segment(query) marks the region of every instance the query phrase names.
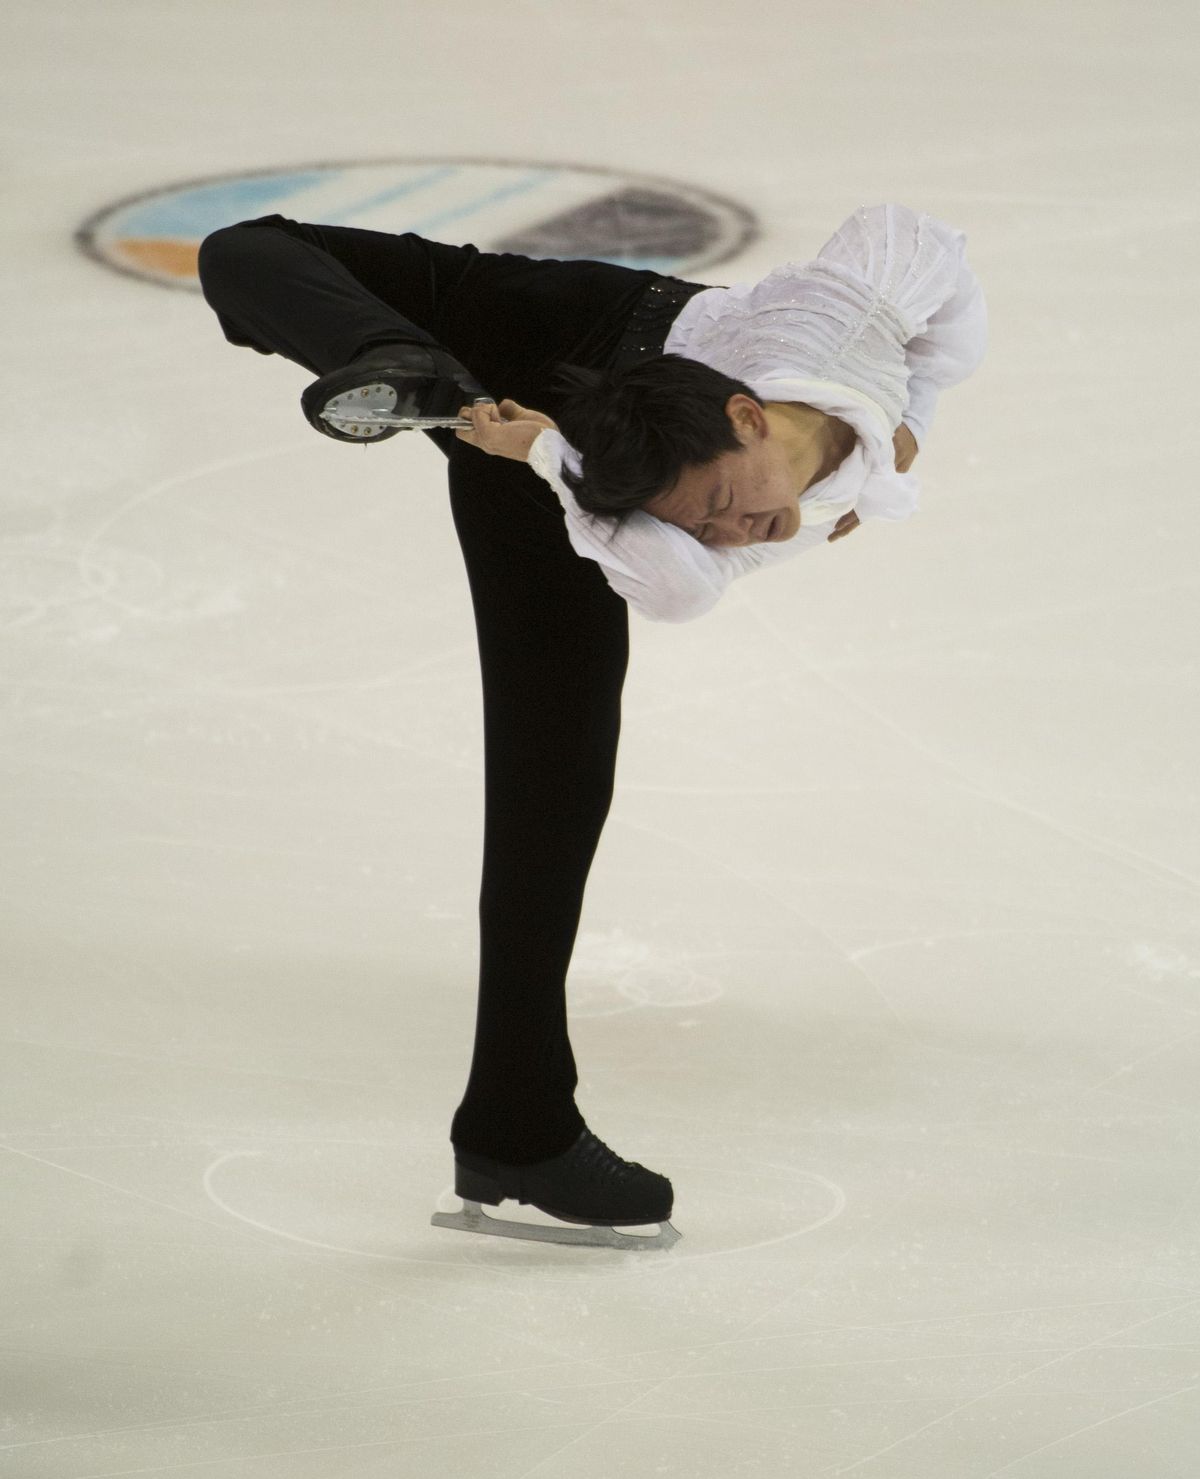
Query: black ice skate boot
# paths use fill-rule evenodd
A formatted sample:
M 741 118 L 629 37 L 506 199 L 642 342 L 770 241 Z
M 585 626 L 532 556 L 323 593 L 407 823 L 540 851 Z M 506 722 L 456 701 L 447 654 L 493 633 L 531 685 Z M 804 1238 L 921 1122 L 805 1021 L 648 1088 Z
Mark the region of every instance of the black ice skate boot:
M 304 414 L 313 427 L 331 438 L 363 444 L 385 440 L 406 428 L 381 424 L 371 416 L 419 417 L 433 424 L 454 425 L 460 409 L 478 398 L 492 398 L 465 367 L 437 344 L 400 341 L 372 348 L 346 366 L 325 374 L 306 389 L 301 398 Z M 328 413 L 338 418 L 337 426 L 325 418 Z
M 623 1248 L 670 1247 L 680 1236 L 669 1224 L 674 1201 L 671 1181 L 637 1164 L 624 1161 L 585 1127 L 572 1147 L 558 1156 L 529 1165 L 511 1165 L 460 1150 L 455 1152 L 455 1191 L 465 1204 L 462 1214 L 435 1214 L 434 1225 L 529 1239 Z M 480 1203 L 498 1204 L 507 1198 L 531 1205 L 563 1222 L 580 1225 L 579 1230 L 505 1221 L 482 1214 Z M 613 1228 L 660 1223 L 662 1230 L 657 1237 L 620 1235 Z

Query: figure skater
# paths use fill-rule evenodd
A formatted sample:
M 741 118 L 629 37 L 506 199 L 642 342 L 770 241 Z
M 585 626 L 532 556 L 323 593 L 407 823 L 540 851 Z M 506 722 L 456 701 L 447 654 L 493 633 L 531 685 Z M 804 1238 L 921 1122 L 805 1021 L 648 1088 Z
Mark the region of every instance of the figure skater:
M 789 261 L 757 282 L 717 287 L 596 261 L 539 260 L 421 238 L 265 216 L 213 232 L 199 250 L 200 285 L 230 343 L 289 358 L 319 378 L 300 397 L 307 420 L 324 435 L 365 446 L 420 425 L 447 459 L 450 507 L 471 590 L 480 659 L 484 715 L 485 805 L 477 1017 L 469 1079 L 450 1128 L 462 1214 L 438 1214 L 434 1223 L 482 1232 L 620 1247 L 668 1247 L 675 1239 L 670 1180 L 616 1154 L 588 1128 L 575 1101 L 577 1071 L 568 1033 L 565 984 L 590 867 L 612 799 L 631 608 L 652 621 L 691 621 L 710 610 L 733 579 L 852 533 L 865 519 L 902 520 L 916 509 L 918 485 L 908 469 L 928 436 L 939 391 L 967 378 L 984 356 L 987 308 L 958 230 L 927 214 L 889 203 L 855 211 L 810 262 Z M 536 1205 L 559 1223 L 536 1228 L 482 1214 L 507 1198 Z M 656 1239 L 617 1232 L 616 1228 L 660 1224 Z

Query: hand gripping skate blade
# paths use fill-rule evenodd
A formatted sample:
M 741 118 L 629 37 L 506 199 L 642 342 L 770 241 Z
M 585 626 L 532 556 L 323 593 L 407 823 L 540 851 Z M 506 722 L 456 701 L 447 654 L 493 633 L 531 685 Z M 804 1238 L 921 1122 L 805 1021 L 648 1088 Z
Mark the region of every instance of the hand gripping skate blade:
M 478 1203 L 464 1198 L 462 1210 L 456 1213 L 435 1213 L 431 1218 L 431 1226 L 523 1240 L 579 1246 L 614 1248 L 623 1251 L 643 1251 L 671 1248 L 682 1235 L 668 1222 L 660 1223 L 658 1235 L 625 1234 L 607 1225 L 589 1225 L 573 1227 L 522 1223 L 489 1216 Z
M 352 387 L 330 398 L 318 413 L 319 418 L 338 431 L 355 438 L 368 439 L 388 428 L 423 430 L 434 428 L 470 428 L 473 422 L 457 415 L 425 416 L 395 412 L 399 401 L 396 389 L 384 381 Z M 405 397 L 410 410 L 414 403 L 412 397 Z
M 403 430 L 426 430 L 439 428 L 470 429 L 474 426 L 470 420 L 456 416 L 446 417 L 397 416 L 387 412 L 372 412 L 357 414 L 342 410 L 325 410 L 320 413 L 320 418 L 341 432 L 366 438 L 385 428 L 393 427 Z

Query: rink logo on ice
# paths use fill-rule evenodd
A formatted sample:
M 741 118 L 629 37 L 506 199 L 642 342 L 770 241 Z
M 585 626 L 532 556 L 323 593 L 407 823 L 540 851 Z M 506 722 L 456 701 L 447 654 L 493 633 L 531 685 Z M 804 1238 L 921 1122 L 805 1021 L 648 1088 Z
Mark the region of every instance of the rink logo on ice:
M 736 255 L 758 238 L 758 221 L 748 209 L 704 189 L 654 177 L 577 165 L 452 158 L 322 164 L 251 172 L 170 185 L 108 206 L 85 221 L 75 236 L 85 254 L 121 272 L 166 285 L 198 290 L 197 253 L 202 238 L 220 227 L 266 215 L 398 233 L 408 231 L 451 243 L 473 242 L 481 251 L 519 253 L 535 258 L 592 259 L 686 278 Z

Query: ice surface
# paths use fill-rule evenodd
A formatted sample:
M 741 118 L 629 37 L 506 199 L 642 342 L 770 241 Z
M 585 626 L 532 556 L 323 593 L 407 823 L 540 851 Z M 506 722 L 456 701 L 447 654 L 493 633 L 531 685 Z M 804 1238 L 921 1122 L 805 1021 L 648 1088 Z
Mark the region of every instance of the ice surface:
M 1187 6 L 983 3 L 477 5 L 275 3 L 66 6 L 9 0 L 4 16 L 3 492 L 0 563 L 4 879 L 0 1011 L 0 1479 L 162 1474 L 248 1479 L 485 1474 L 520 1479 L 855 1475 L 859 1479 L 1189 1479 L 1200 1469 L 1200 860 L 1195 315 L 1198 29 Z M 740 583 L 709 618 L 669 627 L 635 620 L 616 801 L 593 870 L 570 986 L 582 1108 L 602 1139 L 674 1179 L 679 1246 L 655 1257 L 463 1237 L 428 1226 L 452 1181 L 448 1127 L 470 1060 L 482 806 L 482 728 L 471 604 L 435 448 L 406 436 L 368 455 L 314 436 L 298 410 L 305 372 L 225 345 L 203 300 L 103 270 L 71 244 L 76 225 L 104 205 L 175 181 L 330 160 L 410 155 L 578 162 L 680 180 L 740 201 L 763 221 L 763 237 L 704 279 L 730 283 L 811 254 L 856 205 L 897 199 L 961 226 L 990 303 L 992 348 L 977 376 L 943 396 L 920 473 L 924 511 Z

